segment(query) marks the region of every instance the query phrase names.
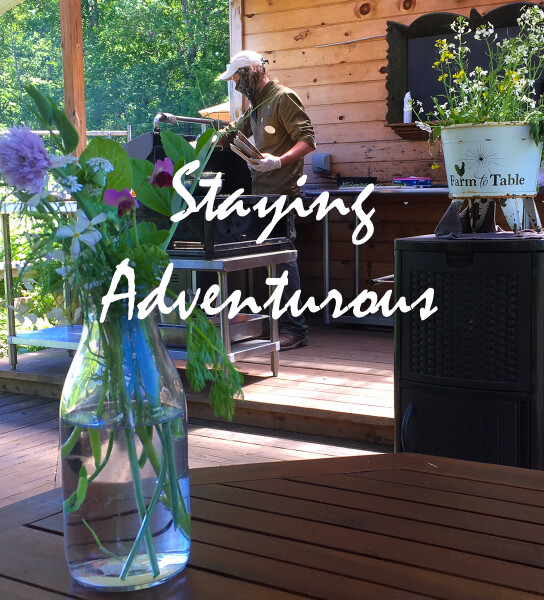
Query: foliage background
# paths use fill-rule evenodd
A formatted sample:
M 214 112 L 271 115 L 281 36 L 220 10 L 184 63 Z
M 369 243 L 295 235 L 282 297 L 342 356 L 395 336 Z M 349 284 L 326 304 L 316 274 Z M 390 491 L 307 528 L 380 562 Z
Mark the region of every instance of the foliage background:
M 224 70 L 229 58 L 228 0 L 82 0 L 87 130 L 124 130 L 131 124 L 133 137 L 151 131 L 154 117 L 158 112 L 197 117 L 199 109 L 220 103 L 227 99 L 226 83 L 215 81 L 216 76 Z M 26 0 L 21 4 L 0 16 L 0 131 L 24 124 L 35 129 L 42 129 L 23 104 L 22 85 L 34 83 L 58 104 L 63 105 L 63 84 L 59 10 L 59 0 Z M 24 302 L 42 313 L 58 304 L 55 299 L 44 297 L 38 284 L 34 290 L 23 290 Z M 24 246 L 28 243 L 23 234 L 28 225 L 17 225 L 13 222 L 12 251 L 14 260 L 25 258 Z M 5 355 L 6 318 L 3 285 L 0 281 L 0 357 Z M 25 325 L 19 331 L 44 325 L 43 321 L 31 322 L 25 314 Z M 186 133 L 200 133 L 194 128 Z M 0 262 L 3 252 L 0 243 Z
M 216 76 L 224 70 L 229 54 L 228 0 L 82 0 L 87 118 L 87 129 L 92 130 L 121 130 L 131 123 L 134 136 L 151 130 L 154 114 L 162 111 L 185 116 L 197 116 L 198 109 L 225 101 L 227 96 L 226 83 L 215 81 Z M 0 129 L 25 122 L 31 127 L 38 126 L 21 105 L 21 84 L 33 83 L 59 103 L 63 105 L 63 83 L 58 0 L 27 0 L 0 17 Z

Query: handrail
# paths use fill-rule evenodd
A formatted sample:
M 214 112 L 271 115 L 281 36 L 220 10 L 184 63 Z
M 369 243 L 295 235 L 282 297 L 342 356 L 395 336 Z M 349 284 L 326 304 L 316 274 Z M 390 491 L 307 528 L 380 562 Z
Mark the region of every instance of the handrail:
M 131 140 L 131 126 L 129 123 L 126 130 L 96 130 L 86 132 L 87 137 L 100 136 L 105 136 L 109 138 L 114 137 L 127 137 L 127 142 Z M 31 131 L 37 135 L 42 136 L 50 135 L 51 132 L 48 130 L 33 130 Z M 0 137 L 8 132 L 5 130 L 0 131 Z M 59 135 L 59 130 L 52 130 L 52 133 Z

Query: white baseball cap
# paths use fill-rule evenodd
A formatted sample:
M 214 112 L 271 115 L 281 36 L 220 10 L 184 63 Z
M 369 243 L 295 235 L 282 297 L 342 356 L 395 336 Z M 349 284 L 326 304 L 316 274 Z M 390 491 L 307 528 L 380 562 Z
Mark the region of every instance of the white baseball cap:
M 247 50 L 236 53 L 231 59 L 231 61 L 227 66 L 227 70 L 217 77 L 218 80 L 228 80 L 241 68 L 255 65 L 262 66 L 266 62 L 263 56 L 255 52 Z

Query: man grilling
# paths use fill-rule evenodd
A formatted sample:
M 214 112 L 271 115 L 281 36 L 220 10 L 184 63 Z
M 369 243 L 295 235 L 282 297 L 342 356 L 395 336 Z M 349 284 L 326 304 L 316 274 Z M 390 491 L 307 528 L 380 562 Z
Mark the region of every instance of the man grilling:
M 233 56 L 225 72 L 218 76 L 220 80 L 234 80 L 236 89 L 248 98 L 250 105 L 248 109 L 235 125 L 235 130 L 239 130 L 248 137 L 253 136 L 255 145 L 265 158 L 250 163 L 253 194 L 263 196 L 270 194 L 287 195 L 291 200 L 299 196 L 300 188 L 297 182 L 303 173 L 303 157 L 316 148 L 314 132 L 311 122 L 298 95 L 292 90 L 281 85 L 270 76 L 265 66 L 268 61 L 258 53 L 251 51 L 242 51 Z M 307 326 L 303 315 L 296 317 L 287 310 L 280 319 L 280 350 L 294 349 L 308 344 Z M 300 277 L 297 261 L 278 265 L 278 276 L 287 271 L 288 283 L 284 290 L 284 303 L 300 288 Z M 293 215 L 288 215 L 288 235 L 293 242 L 296 235 Z M 220 145 L 227 146 L 236 133 L 232 132 L 221 138 Z

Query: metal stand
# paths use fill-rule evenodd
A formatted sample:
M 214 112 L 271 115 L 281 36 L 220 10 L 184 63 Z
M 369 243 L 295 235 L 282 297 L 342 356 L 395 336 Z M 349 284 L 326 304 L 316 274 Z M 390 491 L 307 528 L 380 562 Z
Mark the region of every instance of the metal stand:
M 10 237 L 9 214 L 1 214 L 1 232 L 3 241 L 4 259 L 4 273 L 5 295 L 7 311 L 8 358 L 12 370 L 16 370 L 17 360 L 17 355 L 16 346 L 10 343 L 10 339 L 16 334 L 14 309 L 12 264 L 12 260 L 10 242 Z
M 81 332 L 81 326 L 71 326 L 55 327 L 24 334 L 17 334 L 16 330 L 12 271 L 13 267 L 11 251 L 10 226 L 9 219 L 12 214 L 24 213 L 25 205 L 15 202 L 6 202 L 0 206 L 0 231 L 2 235 L 5 261 L 4 267 L 5 271 L 5 294 L 7 310 L 7 338 L 9 363 L 13 371 L 17 367 L 17 345 L 41 346 L 73 350 L 77 349 Z M 53 203 L 53 207 L 60 213 L 75 213 L 77 209 L 76 203 L 72 201 Z M 69 293 L 67 285 L 64 292 Z
M 194 271 L 213 271 L 217 273 L 220 292 L 219 300 L 222 304 L 228 297 L 228 273 L 243 270 L 248 270 L 260 267 L 266 267 L 269 277 L 276 278 L 276 268 L 278 264 L 295 261 L 298 253 L 294 250 L 283 250 L 279 251 L 236 257 L 213 259 L 209 260 L 196 258 L 181 258 L 175 257 L 171 259 L 174 269 Z M 227 309 L 220 312 L 221 338 L 226 352 L 232 363 L 250 357 L 270 353 L 270 362 L 273 375 L 277 376 L 279 372 L 279 324 L 272 316 L 272 307 L 270 307 L 269 317 L 270 325 L 270 336 L 269 340 L 257 339 L 231 343 L 230 326 Z M 172 358 L 185 360 L 187 356 L 186 350 L 168 349 Z M 270 285 L 269 296 L 274 291 Z
M 376 186 L 371 195 L 390 195 L 413 196 L 447 194 L 447 188 L 426 188 L 387 186 Z M 323 219 L 323 293 L 325 299 L 330 291 L 330 253 L 329 218 L 327 213 Z M 374 315 L 359 317 L 345 315 L 334 319 L 333 322 L 385 326 L 393 326 L 394 317 L 385 317 L 380 313 Z M 361 251 L 359 245 L 354 245 L 353 250 L 353 292 L 355 298 L 360 292 L 360 257 Z M 346 188 L 347 189 L 329 190 L 332 196 L 345 198 L 347 203 L 352 200 L 347 200 L 350 196 L 355 202 L 355 197 L 361 193 L 362 189 Z M 333 319 L 330 313 L 330 307 L 327 303 L 323 310 L 323 318 L 324 324 L 329 325 Z M 324 190 L 308 190 L 305 195 L 311 198 L 319 196 Z M 359 220 L 354 211 L 353 216 L 355 229 L 359 224 Z

